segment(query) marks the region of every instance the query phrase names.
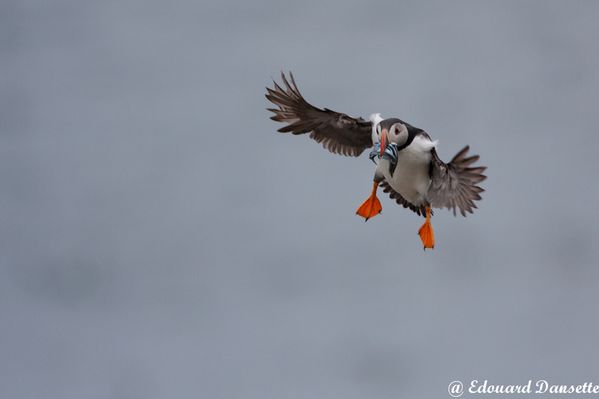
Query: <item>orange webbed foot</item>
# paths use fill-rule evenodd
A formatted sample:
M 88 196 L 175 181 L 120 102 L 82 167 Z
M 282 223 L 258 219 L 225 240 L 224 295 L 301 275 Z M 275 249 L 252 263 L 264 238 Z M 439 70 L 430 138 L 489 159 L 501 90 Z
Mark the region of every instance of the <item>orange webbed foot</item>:
M 381 213 L 382 209 L 381 203 L 376 195 L 376 192 L 378 187 L 378 183 L 374 181 L 373 188 L 371 194 L 360 206 L 355 213 L 365 218 L 365 221 Z
M 431 212 L 430 207 L 426 207 L 426 220 L 424 224 L 420 228 L 418 232 L 425 250 L 428 248 L 433 249 L 435 244 L 434 236 L 434 232 L 432 226 L 430 222 L 430 216 Z

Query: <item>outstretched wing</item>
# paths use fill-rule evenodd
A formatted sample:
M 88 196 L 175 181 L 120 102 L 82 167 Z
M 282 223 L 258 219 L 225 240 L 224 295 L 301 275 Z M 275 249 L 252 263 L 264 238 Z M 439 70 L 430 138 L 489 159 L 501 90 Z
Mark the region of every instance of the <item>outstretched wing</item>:
M 452 160 L 447 164 L 440 160 L 434 148 L 431 151 L 432 156 L 430 173 L 431 177 L 431 184 L 428 192 L 427 199 L 433 207 L 440 208 L 444 207 L 453 211 L 455 216 L 457 208 L 464 217 L 468 213 L 473 213 L 473 208 L 477 208 L 474 202 L 481 199 L 480 194 L 485 190 L 476 185 L 487 178 L 483 173 L 487 167 L 479 166 L 473 167 L 472 164 L 479 160 L 479 155 L 467 156 L 470 146 L 466 146 L 454 156 Z
M 309 133 L 311 138 L 322 144 L 324 148 L 333 153 L 349 156 L 358 156 L 367 148 L 372 147 L 372 140 L 371 135 L 372 123 L 361 118 L 354 118 L 342 113 L 336 112 L 326 108 L 324 110 L 313 106 L 304 99 L 297 86 L 291 73 L 290 74 L 291 84 L 283 72 L 281 75 L 285 88 L 274 82 L 274 89 L 267 88 L 266 98 L 278 107 L 267 109 L 275 114 L 271 119 L 280 122 L 288 124 L 277 131 L 285 133 L 290 132 L 295 135 Z
M 410 209 L 418 215 L 424 216 L 426 211 L 426 205 L 417 206 L 411 203 L 404 198 L 401 194 L 396 191 L 390 186 L 386 180 L 384 180 L 379 183 L 379 185 L 385 193 L 389 193 L 390 198 L 395 200 L 397 204 L 401 205 L 405 208 Z

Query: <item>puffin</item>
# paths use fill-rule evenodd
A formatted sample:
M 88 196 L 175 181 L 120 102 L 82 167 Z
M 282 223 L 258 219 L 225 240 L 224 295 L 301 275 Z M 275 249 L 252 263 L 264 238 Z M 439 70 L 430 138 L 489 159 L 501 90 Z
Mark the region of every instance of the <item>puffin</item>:
M 424 249 L 434 249 L 435 237 L 431 221 L 434 208 L 445 208 L 457 215 L 457 211 L 464 217 L 473 212 L 484 191 L 478 184 L 486 179 L 484 166 L 475 165 L 479 159 L 479 155 L 469 155 L 469 146 L 463 147 L 447 164 L 441 160 L 436 152 L 437 142 L 427 132 L 398 118 L 383 118 L 380 113 L 371 114 L 367 120 L 328 109 L 317 108 L 306 101 L 299 90 L 292 73 L 288 77 L 281 71 L 282 85 L 273 80 L 273 88 L 266 87 L 266 99 L 277 107 L 266 109 L 274 114 L 270 119 L 286 124 L 277 131 L 296 135 L 307 134 L 331 153 L 347 156 L 357 157 L 370 147 L 369 159 L 375 163 L 372 190 L 366 200 L 357 208 L 356 213 L 366 221 L 381 213 L 382 207 L 376 193 L 379 187 L 400 205 L 426 219 L 417 232 Z

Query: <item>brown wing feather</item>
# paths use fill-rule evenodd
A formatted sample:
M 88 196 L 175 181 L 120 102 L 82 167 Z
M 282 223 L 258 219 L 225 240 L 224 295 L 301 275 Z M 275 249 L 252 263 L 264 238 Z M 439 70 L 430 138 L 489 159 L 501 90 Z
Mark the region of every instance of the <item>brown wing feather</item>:
M 382 180 L 379 184 L 384 193 L 389 193 L 390 198 L 395 200 L 398 204 L 413 211 L 418 215 L 424 216 L 426 211 L 426 204 L 420 205 L 422 206 L 417 206 L 411 203 L 404 198 L 401 194 L 396 191 L 390 186 L 386 180 Z
M 286 78 L 285 74 L 281 73 L 284 88 L 275 82 L 272 89 L 267 87 L 266 98 L 278 107 L 267 109 L 275 114 L 270 119 L 288 124 L 277 131 L 285 133 L 290 132 L 295 135 L 309 133 L 311 138 L 322 144 L 324 148 L 333 153 L 349 156 L 358 156 L 367 148 L 372 147 L 371 131 L 372 123 L 361 118 L 354 118 L 342 113 L 336 112 L 326 108 L 320 109 L 309 104 L 302 96 L 291 73 L 289 74 L 291 82 Z
M 470 166 L 474 163 L 479 160 L 479 155 L 467 156 L 470 146 L 466 146 L 454 156 L 452 160 L 447 164 L 440 160 L 434 148 L 431 152 L 432 156 L 431 165 L 431 183 L 427 197 L 433 207 L 451 209 L 455 216 L 457 208 L 464 217 L 468 213 L 473 213 L 473 209 L 478 207 L 474 202 L 481 199 L 480 193 L 485 190 L 476 185 L 487 178 L 483 173 L 487 167 L 479 166 Z

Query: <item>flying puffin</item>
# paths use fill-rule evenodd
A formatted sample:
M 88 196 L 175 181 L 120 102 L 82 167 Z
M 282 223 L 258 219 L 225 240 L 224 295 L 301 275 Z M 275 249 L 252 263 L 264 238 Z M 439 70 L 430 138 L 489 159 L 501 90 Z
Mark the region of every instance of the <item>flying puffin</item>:
M 296 135 L 308 133 L 310 137 L 332 153 L 357 157 L 366 149 L 373 147 L 368 157 L 376 164 L 371 194 L 358 208 L 356 213 L 367 220 L 379 214 L 383 208 L 376 194 L 378 186 L 399 204 L 424 217 L 425 221 L 418 232 L 424 248 L 434 248 L 435 242 L 433 229 L 430 221 L 433 208 L 448 208 L 456 215 L 457 209 L 464 217 L 478 207 L 473 202 L 481 199 L 480 195 L 484 190 L 476 184 L 486 179 L 484 166 L 472 166 L 479 159 L 478 155 L 468 156 L 469 146 L 465 147 L 457 153 L 449 163 L 443 162 L 436 153 L 437 141 L 433 141 L 425 131 L 397 118 L 384 119 L 378 114 L 372 114 L 368 120 L 353 117 L 324 108 L 320 109 L 307 102 L 301 94 L 291 73 L 288 79 L 282 71 L 281 76 L 284 87 L 273 80 L 274 88 L 267 88 L 266 98 L 279 108 L 268 108 L 274 115 L 270 119 L 288 124 L 277 131 Z

